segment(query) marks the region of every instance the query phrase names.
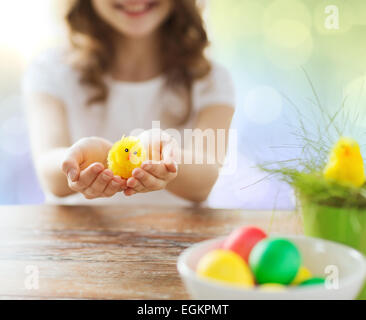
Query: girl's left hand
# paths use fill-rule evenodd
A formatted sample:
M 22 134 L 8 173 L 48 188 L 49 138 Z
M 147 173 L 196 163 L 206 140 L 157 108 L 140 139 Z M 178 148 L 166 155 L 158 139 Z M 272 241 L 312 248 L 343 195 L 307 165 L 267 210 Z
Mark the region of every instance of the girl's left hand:
M 127 180 L 127 189 L 123 192 L 127 196 L 131 196 L 137 193 L 145 193 L 165 189 L 167 185 L 177 177 L 178 173 L 178 167 L 177 163 L 180 156 L 180 149 L 177 141 L 163 130 L 153 129 L 148 131 L 144 131 L 139 137 L 148 152 L 149 160 L 143 163 L 140 168 L 133 169 L 132 177 Z

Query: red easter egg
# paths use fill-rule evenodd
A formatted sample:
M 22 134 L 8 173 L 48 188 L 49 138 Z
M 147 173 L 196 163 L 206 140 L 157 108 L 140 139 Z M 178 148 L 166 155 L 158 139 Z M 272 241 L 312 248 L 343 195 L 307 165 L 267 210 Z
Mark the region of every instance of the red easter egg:
M 267 237 L 266 233 L 262 230 L 256 227 L 252 226 L 246 226 L 233 231 L 224 242 L 222 245 L 222 249 L 230 250 L 238 254 L 248 263 L 249 255 L 251 251 L 256 244 L 263 239 Z

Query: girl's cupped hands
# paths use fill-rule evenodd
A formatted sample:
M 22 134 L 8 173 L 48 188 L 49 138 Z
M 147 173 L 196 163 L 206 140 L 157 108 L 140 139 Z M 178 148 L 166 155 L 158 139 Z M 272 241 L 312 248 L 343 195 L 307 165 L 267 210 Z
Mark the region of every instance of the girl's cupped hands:
M 177 177 L 178 173 L 178 167 L 177 162 L 180 156 L 180 149 L 176 140 L 164 131 L 155 129 L 145 131 L 138 136 L 146 149 L 148 156 L 148 160 L 143 163 L 140 168 L 136 168 L 132 173 L 132 177 L 126 180 L 114 175 L 111 170 L 107 169 L 107 161 L 108 153 L 113 144 L 107 140 L 96 137 L 90 137 L 81 139 L 69 148 L 65 159 L 62 165 L 62 170 L 67 177 L 69 188 L 74 191 L 83 194 L 86 199 L 90 199 L 112 197 L 117 193 L 123 191 L 126 196 L 131 196 L 138 193 L 143 193 L 165 189 L 167 185 Z

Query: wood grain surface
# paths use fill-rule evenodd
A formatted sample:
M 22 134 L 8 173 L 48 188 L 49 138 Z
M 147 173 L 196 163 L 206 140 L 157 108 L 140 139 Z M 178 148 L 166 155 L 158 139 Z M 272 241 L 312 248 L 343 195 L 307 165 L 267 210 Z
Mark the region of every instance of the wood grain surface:
M 197 242 L 230 233 L 234 228 L 244 225 L 257 225 L 270 232 L 286 234 L 302 234 L 301 221 L 297 214 L 289 212 L 266 212 L 219 210 L 196 208 L 183 208 L 155 207 L 151 208 L 137 207 L 94 206 L 89 207 L 55 206 L 0 207 L 0 298 L 5 299 L 189 299 L 176 269 L 176 259 L 184 249 Z M 26 288 L 27 271 L 29 267 L 39 271 L 39 288 L 30 290 Z

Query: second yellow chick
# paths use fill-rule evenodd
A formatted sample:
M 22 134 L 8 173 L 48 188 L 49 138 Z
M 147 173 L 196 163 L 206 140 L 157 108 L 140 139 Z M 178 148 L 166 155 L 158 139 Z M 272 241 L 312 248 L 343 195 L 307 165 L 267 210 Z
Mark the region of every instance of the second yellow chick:
M 361 187 L 365 182 L 365 175 L 363 159 L 361 153 L 359 145 L 354 139 L 343 137 L 341 137 L 332 150 L 330 154 L 329 161 L 325 168 L 323 173 L 325 178 L 330 181 L 334 181 L 344 185 L 357 187 Z

